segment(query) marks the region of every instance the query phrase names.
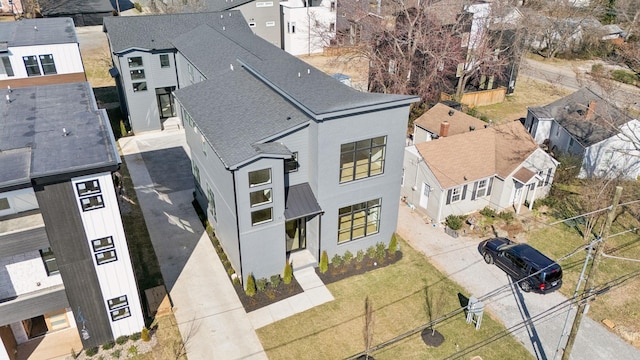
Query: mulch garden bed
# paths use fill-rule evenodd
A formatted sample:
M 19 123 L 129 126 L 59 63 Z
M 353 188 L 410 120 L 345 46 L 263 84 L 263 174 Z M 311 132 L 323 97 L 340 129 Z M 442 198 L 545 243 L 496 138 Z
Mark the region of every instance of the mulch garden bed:
M 246 312 L 250 312 L 303 292 L 303 290 L 294 277 L 289 284 L 285 284 L 282 282 L 275 288 L 269 284 L 264 291 L 257 291 L 253 297 L 247 295 L 242 285 L 238 284 L 234 284 L 234 288 Z
M 353 258 L 350 263 L 340 265 L 339 267 L 335 267 L 331 264 L 329 264 L 329 269 L 324 273 L 320 272 L 319 268 L 315 268 L 316 273 L 325 285 L 356 275 L 359 275 L 375 269 L 384 267 L 392 264 L 402 259 L 403 255 L 401 251 L 397 251 L 393 254 L 390 255 L 387 250 L 385 258 L 381 260 L 367 256 L 359 263 Z

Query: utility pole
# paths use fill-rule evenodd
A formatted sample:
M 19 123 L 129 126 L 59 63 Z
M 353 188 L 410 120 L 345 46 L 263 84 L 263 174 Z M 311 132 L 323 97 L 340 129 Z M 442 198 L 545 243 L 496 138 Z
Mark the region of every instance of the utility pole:
M 615 217 L 617 208 L 621 197 L 622 187 L 617 186 L 615 192 L 612 204 L 609 210 L 606 221 L 604 225 L 601 237 L 601 241 L 596 242 L 595 247 L 595 252 L 591 267 L 590 267 L 583 292 L 583 299 L 578 305 L 577 312 L 562 355 L 562 360 L 569 360 L 569 359 L 582 318 L 586 310 L 588 300 L 584 300 L 586 294 L 591 294 L 594 280 L 597 273 L 597 269 L 601 259 L 601 255 L 604 243 L 609 234 L 611 225 Z

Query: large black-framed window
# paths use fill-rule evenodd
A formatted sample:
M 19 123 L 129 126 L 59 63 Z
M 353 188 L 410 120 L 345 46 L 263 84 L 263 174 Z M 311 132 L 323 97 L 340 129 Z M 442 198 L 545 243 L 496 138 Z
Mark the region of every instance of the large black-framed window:
M 378 233 L 380 229 L 381 203 L 381 198 L 372 200 L 343 207 L 339 209 L 338 228 L 338 244 L 343 243 Z
M 102 192 L 100 187 L 99 182 L 96 178 L 95 180 L 91 180 L 83 182 L 76 183 L 77 192 L 80 197 L 98 193 Z
M 83 198 L 80 199 L 81 204 L 83 211 L 89 211 L 104 208 L 104 204 L 103 199 L 101 195 L 93 195 L 95 196 L 90 196 Z
M 48 277 L 59 273 L 59 270 L 55 255 L 51 249 L 52 248 L 46 247 L 48 248 L 40 249 L 39 251 L 45 267 Z
M 57 74 L 57 72 L 54 60 L 52 54 L 47 54 L 43 55 L 39 55 L 39 57 L 42 68 L 44 75 L 48 75 Z
M 383 174 L 384 168 L 386 145 L 386 135 L 374 138 L 362 140 L 341 145 L 340 164 L 340 183 L 348 182 L 373 176 Z
M 36 56 L 23 56 L 23 60 L 26 70 L 28 76 L 40 76 L 41 74 L 40 69 L 37 58 Z

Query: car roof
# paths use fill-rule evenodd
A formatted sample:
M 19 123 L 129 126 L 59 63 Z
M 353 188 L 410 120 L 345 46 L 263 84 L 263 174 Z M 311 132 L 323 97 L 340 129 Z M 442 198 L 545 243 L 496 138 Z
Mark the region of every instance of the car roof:
M 531 246 L 527 244 L 517 244 L 510 247 L 514 253 L 523 259 L 540 268 L 545 268 L 557 263 Z

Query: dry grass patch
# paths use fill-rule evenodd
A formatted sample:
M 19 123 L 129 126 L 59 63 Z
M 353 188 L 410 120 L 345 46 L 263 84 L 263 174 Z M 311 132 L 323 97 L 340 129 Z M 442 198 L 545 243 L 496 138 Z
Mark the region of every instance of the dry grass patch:
M 490 119 L 495 123 L 499 124 L 519 119 L 527 116 L 527 107 L 540 106 L 548 104 L 571 93 L 569 90 L 545 82 L 537 81 L 531 78 L 524 76 L 520 76 L 516 84 L 516 88 L 514 93 L 506 98 L 504 102 L 497 104 L 486 106 L 480 106 L 475 108 L 479 114 L 483 115 Z
M 374 309 L 374 332 L 373 343 L 378 344 L 429 322 L 426 309 L 425 287 L 429 287 L 433 302 L 432 310 L 434 319 L 461 308 L 459 295 L 466 296 L 464 290 L 446 278 L 430 264 L 425 257 L 411 248 L 404 240 L 399 240 L 403 254 L 403 259 L 392 265 L 327 285 L 336 300 L 257 330 L 258 335 L 270 359 L 293 359 L 308 358 L 310 354 L 317 358 L 335 359 L 348 357 L 364 350 L 363 330 L 364 324 L 364 302 L 367 295 L 372 302 Z M 445 338 L 445 342 L 438 348 L 429 348 L 423 342 L 418 333 L 373 354 L 376 359 L 405 359 L 416 358 L 439 359 L 456 353 L 456 344 L 461 350 L 505 329 L 486 313 L 479 332 L 466 323 L 463 312 L 435 326 Z M 532 358 L 525 348 L 509 335 L 473 353 L 486 358 Z

